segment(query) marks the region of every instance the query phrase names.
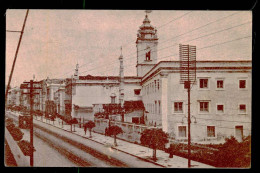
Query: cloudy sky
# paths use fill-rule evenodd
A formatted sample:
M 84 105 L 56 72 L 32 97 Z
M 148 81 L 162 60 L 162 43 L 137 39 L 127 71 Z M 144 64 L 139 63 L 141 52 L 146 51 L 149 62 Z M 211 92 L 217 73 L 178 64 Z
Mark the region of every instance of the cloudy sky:
M 18 86 L 25 80 L 31 80 L 34 73 L 37 80 L 43 79 L 47 77 L 54 78 L 62 78 L 69 77 L 73 74 L 73 70 L 78 62 L 80 67 L 79 71 L 80 75 L 118 75 L 119 71 L 119 65 L 118 58 L 120 54 L 120 46 L 123 46 L 123 51 L 125 70 L 125 75 L 136 75 L 136 46 L 135 44 L 137 31 L 145 16 L 145 12 L 137 10 L 30 10 L 29 13 L 12 80 L 11 86 Z M 152 25 L 157 27 L 159 40 L 158 49 L 158 61 L 179 59 L 178 49 L 178 44 L 189 44 L 197 46 L 197 60 L 252 60 L 252 13 L 249 11 L 153 11 L 148 15 Z M 6 32 L 6 83 L 7 83 L 19 38 L 20 33 Z M 8 9 L 6 13 L 6 30 L 21 30 L 26 12 L 26 10 L 14 10 Z

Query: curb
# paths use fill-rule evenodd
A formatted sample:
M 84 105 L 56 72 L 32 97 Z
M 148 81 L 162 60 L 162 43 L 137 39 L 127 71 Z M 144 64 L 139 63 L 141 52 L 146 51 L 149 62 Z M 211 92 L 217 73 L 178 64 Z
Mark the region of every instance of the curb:
M 122 152 L 126 154 L 128 154 L 137 158 L 144 161 L 155 164 L 155 165 L 160 166 L 165 168 L 167 166 L 162 165 L 147 159 L 143 158 L 127 152 L 116 148 L 111 146 L 112 149 Z M 63 129 L 52 124 L 49 124 L 45 122 L 41 121 L 39 122 L 43 122 L 44 123 L 52 126 L 65 131 L 70 133 L 81 137 L 92 141 L 103 145 L 104 147 L 105 145 L 105 144 L 92 139 L 87 137 L 83 136 L 80 135 L 67 130 Z M 129 142 L 127 141 L 123 140 L 126 142 Z M 40 120 L 36 120 L 38 121 Z

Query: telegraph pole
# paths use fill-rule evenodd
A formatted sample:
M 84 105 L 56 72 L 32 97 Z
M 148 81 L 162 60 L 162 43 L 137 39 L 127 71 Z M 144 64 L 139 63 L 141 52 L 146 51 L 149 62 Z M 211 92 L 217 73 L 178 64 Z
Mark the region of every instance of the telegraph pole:
M 25 26 L 27 18 L 29 12 L 29 8 L 26 12 L 26 14 L 23 25 L 22 30 L 23 31 L 7 31 L 10 32 L 21 32 L 21 33 L 18 44 L 15 55 L 12 67 L 9 78 L 7 87 L 5 95 L 5 104 L 6 104 L 8 93 L 8 92 L 10 85 L 14 69 L 14 68 L 16 61 L 20 45 L 24 31 Z
M 180 83 L 184 83 L 184 88 L 188 89 L 187 90 L 188 98 L 188 119 L 187 117 L 188 125 L 188 168 L 192 167 L 191 166 L 191 162 L 190 158 L 191 152 L 191 125 L 190 106 L 190 98 L 191 82 L 195 83 L 196 79 L 196 48 L 195 46 L 185 45 L 180 45 Z
M 32 168 L 34 164 L 33 162 L 34 160 L 33 155 L 34 157 L 33 150 L 33 80 L 30 80 L 30 123 L 31 121 L 30 126 L 30 142 L 31 148 L 30 146 L 31 151 L 30 154 L 31 152 L 30 159 L 30 165 Z
M 29 81 L 31 82 L 23 82 L 29 84 L 29 88 L 27 84 L 27 87 L 24 89 L 29 89 L 29 93 L 25 93 L 25 94 L 29 94 L 30 96 L 30 118 L 28 119 L 29 123 L 28 121 L 30 132 L 30 166 L 33 167 L 34 163 L 34 156 L 33 151 L 34 153 L 33 137 L 33 113 L 34 99 L 34 95 L 38 94 L 40 93 L 34 93 L 34 90 L 37 89 L 43 89 L 40 87 L 34 87 L 34 83 L 39 84 L 39 82 L 35 82 L 32 80 Z

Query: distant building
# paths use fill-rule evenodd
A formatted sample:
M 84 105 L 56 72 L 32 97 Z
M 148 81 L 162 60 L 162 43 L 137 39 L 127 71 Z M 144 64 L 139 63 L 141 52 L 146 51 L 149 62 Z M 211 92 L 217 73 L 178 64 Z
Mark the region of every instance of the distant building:
M 20 104 L 20 99 L 21 91 L 19 87 L 15 87 L 10 89 L 9 88 L 7 100 L 7 105 L 19 106 Z

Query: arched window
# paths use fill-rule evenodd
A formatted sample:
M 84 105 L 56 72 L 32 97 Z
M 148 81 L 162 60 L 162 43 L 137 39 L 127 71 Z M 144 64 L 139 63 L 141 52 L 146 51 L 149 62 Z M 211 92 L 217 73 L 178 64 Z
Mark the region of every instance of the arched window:
M 113 92 L 110 97 L 111 97 L 111 103 L 114 104 L 115 102 L 116 96 Z
M 147 53 L 146 51 L 146 60 L 149 61 L 151 60 L 151 50 L 149 46 L 146 48 Z

